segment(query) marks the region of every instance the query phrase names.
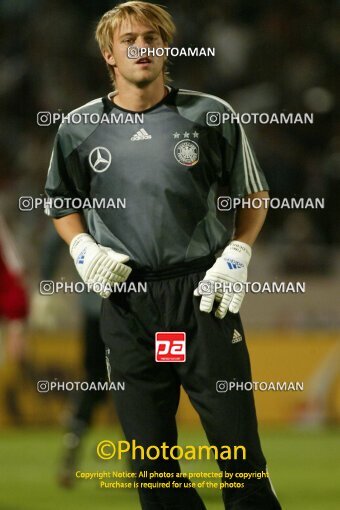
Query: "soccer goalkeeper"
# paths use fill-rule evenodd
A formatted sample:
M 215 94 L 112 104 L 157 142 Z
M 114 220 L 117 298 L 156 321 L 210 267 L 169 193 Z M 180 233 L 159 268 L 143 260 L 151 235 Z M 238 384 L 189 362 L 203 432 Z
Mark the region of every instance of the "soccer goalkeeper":
M 234 292 L 233 284 L 246 282 L 252 247 L 265 220 L 266 208 L 238 209 L 232 234 L 216 218 L 215 200 L 218 185 L 228 185 L 232 197 L 267 198 L 267 184 L 240 124 L 206 125 L 207 112 L 231 113 L 231 106 L 217 96 L 171 87 L 167 84 L 166 57 L 139 53 L 140 49 L 166 48 L 172 43 L 175 27 L 168 12 L 156 4 L 133 1 L 121 4 L 104 14 L 97 26 L 96 38 L 116 89 L 104 97 L 90 102 L 77 110 L 85 121 L 62 124 L 56 137 L 45 190 L 52 201 L 58 198 L 58 207 L 49 207 L 48 214 L 53 217 L 57 231 L 70 246 L 70 252 L 80 276 L 104 297 L 100 326 L 110 362 L 110 376 L 114 382 L 125 381 L 125 392 L 114 393 L 117 411 L 127 440 L 134 440 L 145 448 L 165 442 L 170 447 L 177 444 L 176 414 L 182 385 L 199 415 L 209 442 L 219 448 L 225 445 L 245 445 L 247 460 L 219 461 L 220 470 L 232 472 L 266 471 L 266 463 L 259 441 L 253 395 L 248 391 L 216 392 L 216 382 L 220 380 L 251 381 L 249 358 L 239 312 L 244 295 L 241 286 Z M 236 510 L 274 510 L 281 509 L 268 478 L 246 480 L 244 489 L 224 488 L 223 495 L 225 508 Z M 207 508 L 194 488 L 162 489 L 139 489 L 141 508 L 149 510 L 182 510 Z M 186 362 L 158 363 L 155 359 L 155 332 L 186 332 Z M 89 198 L 110 199 L 126 198 L 126 208 L 87 208 L 81 213 L 72 204 L 72 199 L 84 200 Z M 180 472 L 179 461 L 162 459 L 152 461 L 135 459 L 135 471 Z M 116 283 L 127 281 L 147 281 L 147 292 L 117 292 Z M 210 282 L 212 293 L 202 295 L 202 280 Z M 144 115 L 132 125 L 127 119 L 137 112 Z M 102 121 L 113 114 L 124 121 L 120 123 Z M 92 123 L 86 121 L 97 116 L 99 121 Z M 222 255 L 215 260 L 215 254 L 220 251 Z

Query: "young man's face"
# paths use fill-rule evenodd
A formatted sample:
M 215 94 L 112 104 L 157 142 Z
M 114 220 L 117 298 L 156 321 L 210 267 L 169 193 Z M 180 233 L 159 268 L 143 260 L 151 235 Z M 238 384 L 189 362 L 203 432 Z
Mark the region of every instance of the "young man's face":
M 132 19 L 122 23 L 117 29 L 114 34 L 113 43 L 113 52 L 104 54 L 107 63 L 114 66 L 116 81 L 118 86 L 121 81 L 127 81 L 138 86 L 142 87 L 154 81 L 158 78 L 162 79 L 165 56 L 146 56 L 135 58 L 129 58 L 128 53 L 128 48 L 132 46 L 139 48 L 156 48 L 165 46 L 159 33 L 150 26 L 141 24 Z

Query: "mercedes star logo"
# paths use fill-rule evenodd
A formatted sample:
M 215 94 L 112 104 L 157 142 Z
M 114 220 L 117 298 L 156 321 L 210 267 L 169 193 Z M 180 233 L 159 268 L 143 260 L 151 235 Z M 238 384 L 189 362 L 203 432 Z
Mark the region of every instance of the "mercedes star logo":
M 96 172 L 100 173 L 106 171 L 110 165 L 112 159 L 111 154 L 107 148 L 103 147 L 96 147 L 89 153 L 89 163 L 92 169 Z

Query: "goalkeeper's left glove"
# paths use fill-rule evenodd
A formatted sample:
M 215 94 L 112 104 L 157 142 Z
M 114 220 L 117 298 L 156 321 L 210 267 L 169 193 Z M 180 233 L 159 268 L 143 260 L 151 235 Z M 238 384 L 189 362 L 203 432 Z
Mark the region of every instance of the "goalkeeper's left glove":
M 245 293 L 244 285 L 247 280 L 247 269 L 251 256 L 252 251 L 249 245 L 240 241 L 232 241 L 225 249 L 220 257 L 216 261 L 214 265 L 206 273 L 204 279 L 200 282 L 198 287 L 194 292 L 194 296 L 201 296 L 200 306 L 200 310 L 205 313 L 209 313 L 213 310 L 214 301 L 220 302 L 214 315 L 221 320 L 226 316 L 228 310 L 233 313 L 238 313 L 242 303 Z M 233 288 L 235 283 L 239 283 L 236 293 Z

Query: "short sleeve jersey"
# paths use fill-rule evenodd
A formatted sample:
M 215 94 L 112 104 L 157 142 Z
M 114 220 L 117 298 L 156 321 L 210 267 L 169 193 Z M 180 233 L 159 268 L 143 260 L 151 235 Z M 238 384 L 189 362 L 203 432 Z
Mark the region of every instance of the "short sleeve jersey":
M 153 107 L 137 114 L 119 107 L 112 102 L 112 95 L 97 99 L 72 112 L 71 121 L 62 123 L 56 136 L 45 188 L 50 204 L 58 198 L 58 207 L 49 206 L 45 213 L 57 219 L 80 210 L 72 206 L 74 198 L 93 201 L 94 206 L 82 208 L 89 232 L 99 244 L 130 256 L 131 263 L 136 267 L 153 271 L 209 255 L 225 247 L 231 234 L 216 217 L 216 197 L 219 184 L 228 186 L 230 197 L 241 197 L 268 189 L 267 183 L 250 146 L 243 128 L 239 123 L 223 122 L 216 126 L 206 120 L 208 112 L 221 115 L 233 112 L 231 106 L 220 98 L 199 92 L 168 87 L 169 91 L 165 98 Z

